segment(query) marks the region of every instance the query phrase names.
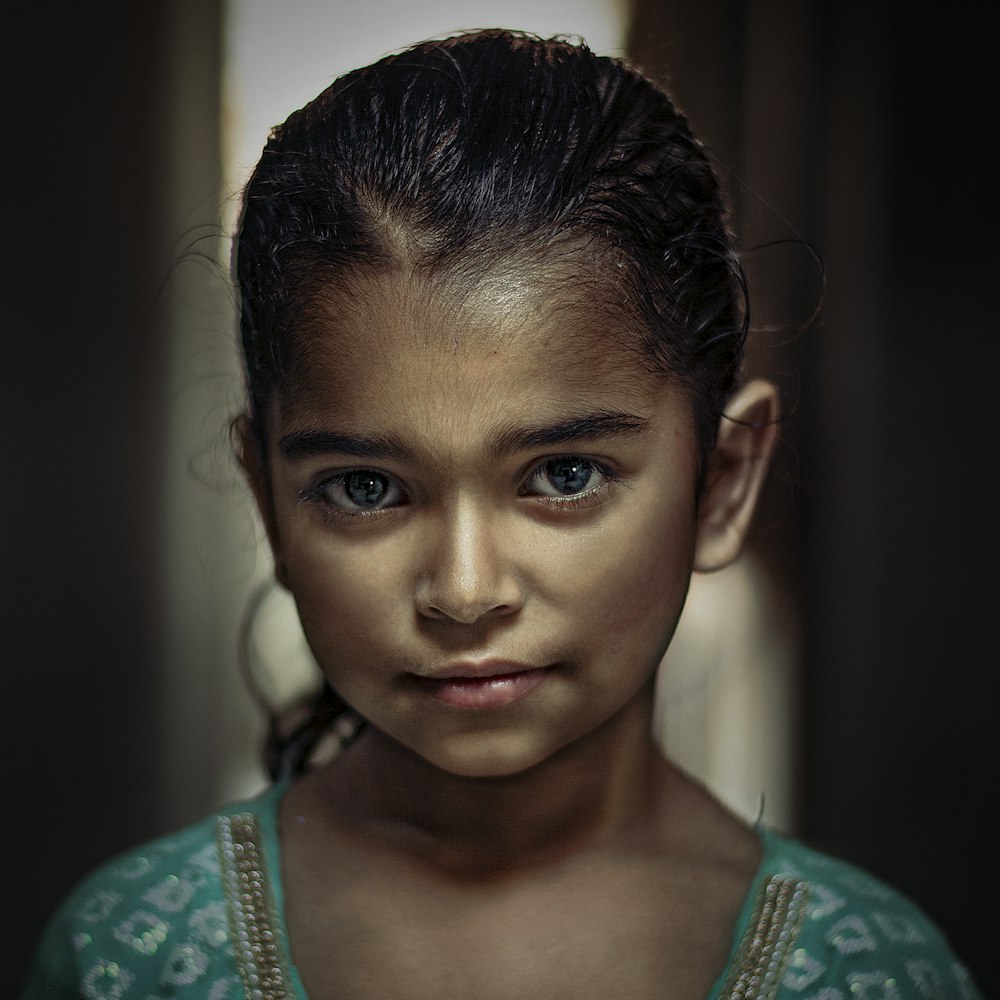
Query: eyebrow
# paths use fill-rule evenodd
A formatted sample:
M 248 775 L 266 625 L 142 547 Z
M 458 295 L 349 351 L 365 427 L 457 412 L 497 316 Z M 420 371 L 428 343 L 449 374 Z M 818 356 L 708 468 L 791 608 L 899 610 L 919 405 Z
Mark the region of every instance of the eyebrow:
M 406 460 L 411 457 L 410 451 L 391 439 L 379 436 L 371 437 L 328 431 L 305 430 L 290 433 L 281 437 L 278 443 L 278 449 L 283 456 L 291 460 L 328 453 L 336 453 L 349 455 L 361 458 Z
M 628 437 L 644 434 L 649 428 L 649 420 L 636 415 L 622 412 L 599 412 L 575 416 L 552 424 L 540 426 L 514 426 L 497 431 L 489 441 L 489 450 L 498 456 L 601 438 Z M 381 436 L 364 436 L 333 431 L 303 430 L 284 435 L 278 442 L 278 449 L 284 457 L 293 460 L 323 454 L 334 453 L 369 459 L 412 460 L 412 451 L 394 440 Z
M 499 455 L 560 445 L 599 438 L 628 437 L 642 434 L 648 430 L 650 421 L 637 415 L 621 412 L 600 412 L 591 414 L 576 416 L 550 425 L 534 427 L 512 427 L 495 434 L 491 440 L 491 450 Z

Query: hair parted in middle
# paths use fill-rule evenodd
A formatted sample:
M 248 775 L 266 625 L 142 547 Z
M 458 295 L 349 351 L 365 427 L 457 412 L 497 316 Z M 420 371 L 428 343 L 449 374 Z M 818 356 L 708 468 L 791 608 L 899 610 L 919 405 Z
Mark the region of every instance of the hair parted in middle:
M 721 191 L 708 154 L 666 92 L 622 60 L 595 55 L 583 42 L 488 29 L 426 42 L 344 75 L 273 131 L 246 187 L 235 245 L 234 268 L 241 299 L 241 327 L 251 418 L 262 429 L 268 399 L 295 383 L 303 321 L 321 290 L 348 284 L 361 271 L 403 265 L 427 280 L 482 276 L 492 268 L 522 261 L 538 262 L 538 280 L 545 285 L 545 262 L 559 264 L 551 281 L 553 294 L 587 294 L 593 305 L 613 313 L 653 369 L 677 379 L 691 394 L 703 458 L 712 447 L 721 411 L 738 378 L 748 320 L 744 276 L 729 235 Z

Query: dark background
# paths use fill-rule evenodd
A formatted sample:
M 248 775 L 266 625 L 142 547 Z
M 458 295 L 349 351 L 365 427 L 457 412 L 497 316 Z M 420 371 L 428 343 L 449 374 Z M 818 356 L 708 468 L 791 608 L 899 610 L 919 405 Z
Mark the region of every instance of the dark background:
M 647 70 L 665 80 L 720 160 L 745 244 L 786 243 L 747 255 L 762 333 L 750 365 L 780 381 L 789 411 L 782 448 L 754 541 L 781 584 L 802 628 L 798 834 L 816 845 L 860 863 L 907 891 L 938 921 L 988 994 L 996 835 L 986 814 L 995 790 L 996 555 L 993 422 L 996 405 L 996 80 L 993 35 L 958 5 L 926 7 L 878 2 L 637 2 L 634 6 L 629 50 Z M 168 422 L 162 382 L 168 331 L 153 303 L 176 246 L 166 208 L 179 101 L 192 130 L 185 156 L 210 193 L 220 178 L 217 133 L 220 14 L 213 0 L 190 6 L 183 33 L 167 0 L 106 0 L 96 6 L 60 4 L 13 12 L 5 29 L 3 321 L 5 352 L 3 718 L 7 832 L 7 983 L 17 983 L 43 921 L 73 880 L 107 854 L 165 830 L 151 765 L 165 624 L 160 523 L 164 485 L 156 455 Z M 795 236 L 816 245 L 827 271 L 823 311 L 803 333 L 795 330 L 815 306 L 820 285 L 816 263 Z

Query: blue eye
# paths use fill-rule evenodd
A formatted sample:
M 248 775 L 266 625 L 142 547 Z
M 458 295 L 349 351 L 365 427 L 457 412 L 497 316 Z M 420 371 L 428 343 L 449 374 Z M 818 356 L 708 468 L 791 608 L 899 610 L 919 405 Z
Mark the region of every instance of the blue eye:
M 360 507 L 378 506 L 388 492 L 389 485 L 385 478 L 375 473 L 363 472 L 352 472 L 343 477 L 343 489 L 345 494 L 351 502 Z
M 311 493 L 310 497 L 321 501 L 338 511 L 349 514 L 380 510 L 397 505 L 404 499 L 401 489 L 390 477 L 372 470 L 361 469 L 339 474 L 325 480 Z
M 525 489 L 526 494 L 555 498 L 573 498 L 589 494 L 604 485 L 610 477 L 602 467 L 590 460 L 573 456 L 568 456 L 545 461 L 534 471 L 527 481 Z

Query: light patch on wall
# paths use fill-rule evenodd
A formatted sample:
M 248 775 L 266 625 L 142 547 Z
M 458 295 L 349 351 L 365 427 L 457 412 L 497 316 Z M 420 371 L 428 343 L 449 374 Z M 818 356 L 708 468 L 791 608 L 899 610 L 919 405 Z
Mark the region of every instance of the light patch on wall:
M 227 11 L 223 138 L 226 159 L 225 170 L 228 190 L 237 193 L 258 158 L 271 128 L 314 97 L 340 75 L 421 40 L 470 29 L 496 27 L 523 30 L 546 36 L 557 34 L 580 35 L 598 54 L 622 55 L 625 26 L 624 0 L 463 0 L 414 3 L 410 0 L 368 0 L 345 11 L 344 5 L 323 0 L 287 0 L 279 5 L 271 0 L 230 0 Z

